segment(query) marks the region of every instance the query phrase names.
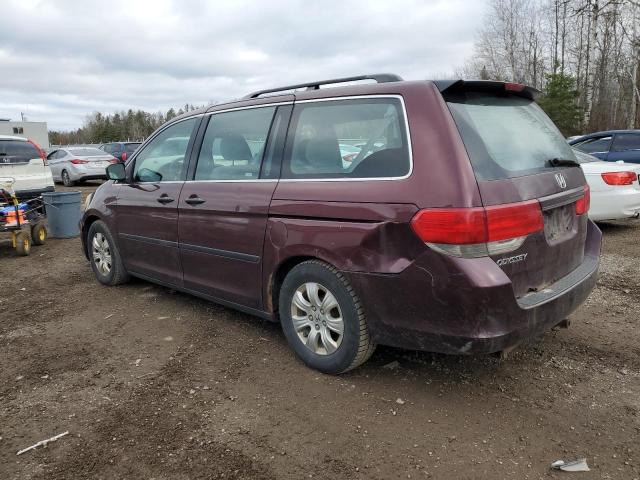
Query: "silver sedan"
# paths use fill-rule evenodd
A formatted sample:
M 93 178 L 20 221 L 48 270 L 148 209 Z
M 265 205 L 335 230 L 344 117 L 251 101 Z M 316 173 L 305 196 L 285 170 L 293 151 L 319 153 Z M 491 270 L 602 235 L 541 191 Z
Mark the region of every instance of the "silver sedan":
M 94 179 L 106 179 L 106 167 L 111 164 L 119 161 L 116 158 L 96 148 L 90 147 L 68 147 L 57 149 L 49 153 L 47 157 L 54 181 L 61 182 L 66 186 L 72 186 L 77 182 Z

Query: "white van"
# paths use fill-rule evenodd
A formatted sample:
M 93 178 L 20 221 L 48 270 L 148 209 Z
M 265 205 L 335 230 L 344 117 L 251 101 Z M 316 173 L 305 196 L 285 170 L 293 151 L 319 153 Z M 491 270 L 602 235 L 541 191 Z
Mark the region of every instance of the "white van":
M 0 135 L 0 178 L 14 178 L 13 187 L 20 201 L 36 197 L 45 192 L 54 191 L 54 184 L 51 172 L 44 152 L 32 141 L 21 137 Z

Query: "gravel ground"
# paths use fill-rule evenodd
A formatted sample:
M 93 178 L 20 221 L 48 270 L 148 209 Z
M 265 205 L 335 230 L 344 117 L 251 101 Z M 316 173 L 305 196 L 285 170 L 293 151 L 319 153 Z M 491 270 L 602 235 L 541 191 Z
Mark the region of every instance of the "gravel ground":
M 51 240 L 22 259 L 13 256 L 6 240 L 0 242 L 0 479 L 152 478 L 161 479 L 235 478 L 240 479 L 384 479 L 407 478 L 462 479 L 536 479 L 540 478 L 621 479 L 640 478 L 640 333 L 638 327 L 640 221 L 603 224 L 604 244 L 599 284 L 584 306 L 572 315 L 571 329 L 550 331 L 535 344 L 516 350 L 506 361 L 491 357 L 458 357 L 380 348 L 365 366 L 336 378 L 307 369 L 292 355 L 278 326 L 141 280 L 110 289 L 97 283 L 80 251 L 80 240 Z M 575 474 L 549 471 L 551 461 L 586 457 L 592 472 Z M 70 434 L 51 444 L 16 457 L 16 451 L 66 430 Z

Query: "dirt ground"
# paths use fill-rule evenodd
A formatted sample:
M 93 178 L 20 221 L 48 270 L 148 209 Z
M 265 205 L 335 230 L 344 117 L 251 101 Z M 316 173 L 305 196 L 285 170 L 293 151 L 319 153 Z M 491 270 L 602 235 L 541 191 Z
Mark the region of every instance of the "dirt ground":
M 541 478 L 640 479 L 640 221 L 603 224 L 604 242 L 599 284 L 585 305 L 572 315 L 572 328 L 548 332 L 538 343 L 516 350 L 510 358 L 445 356 L 380 347 L 366 365 L 340 377 L 322 375 L 305 367 L 290 351 L 278 326 L 226 308 L 138 280 L 119 287 L 104 287 L 95 281 L 77 239 L 49 241 L 26 257 L 14 257 L 6 241 L 0 242 L 0 479 L 197 479 L 202 478 L 247 479 L 384 479 L 407 478 L 460 479 L 536 479 Z M 552 472 L 548 467 L 554 460 L 587 457 L 591 473 Z M 69 436 L 17 457 L 16 451 L 67 430 Z

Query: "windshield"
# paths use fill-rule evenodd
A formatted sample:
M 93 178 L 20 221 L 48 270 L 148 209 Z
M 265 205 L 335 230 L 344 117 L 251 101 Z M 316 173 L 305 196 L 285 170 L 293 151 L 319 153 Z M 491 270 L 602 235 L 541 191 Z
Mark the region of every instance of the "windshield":
M 104 156 L 105 152 L 96 148 L 75 148 L 71 149 L 67 149 L 72 155 L 77 156 Z
M 444 95 L 463 140 L 477 178 L 481 180 L 493 180 L 534 174 L 554 167 L 548 162 L 552 159 L 576 160 L 572 150 L 556 127 L 538 105 L 532 100 L 511 95 L 499 95 L 477 92 L 467 92 Z

